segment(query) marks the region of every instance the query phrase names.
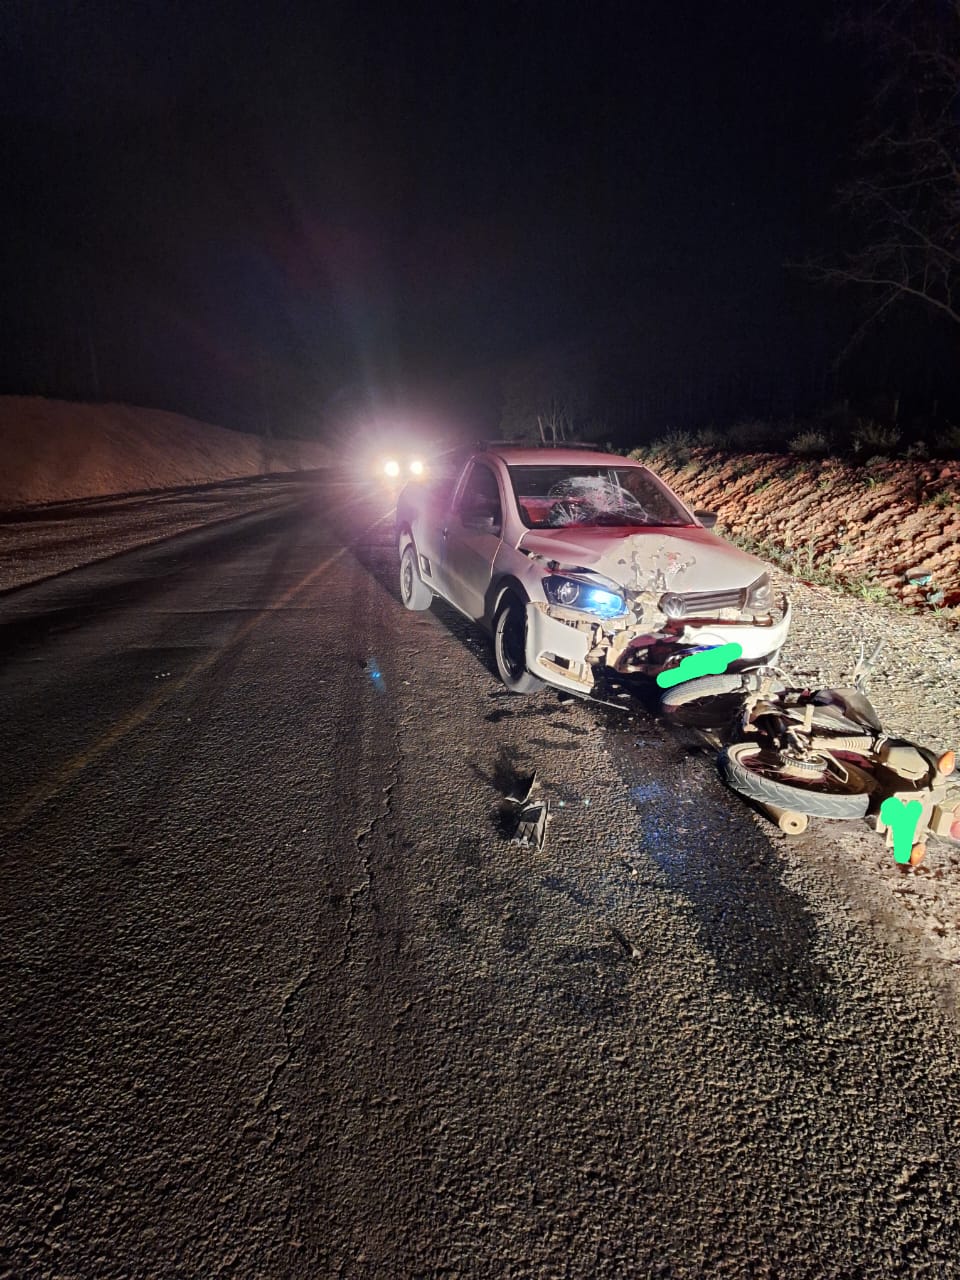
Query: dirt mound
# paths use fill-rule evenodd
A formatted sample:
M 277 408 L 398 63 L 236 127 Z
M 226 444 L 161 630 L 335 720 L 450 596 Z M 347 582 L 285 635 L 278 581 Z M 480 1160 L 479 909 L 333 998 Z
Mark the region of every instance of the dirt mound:
M 324 445 L 299 441 L 269 440 L 204 423 L 173 413 L 118 404 L 83 404 L 33 397 L 0 397 L 0 510 L 40 503 L 168 488 L 257 475 L 304 470 L 329 464 L 329 451 Z
M 810 460 L 779 454 L 730 455 L 694 448 L 686 465 L 674 466 L 655 458 L 651 464 L 690 506 L 718 512 L 718 531 L 767 559 L 780 563 L 801 579 L 816 584 L 839 584 L 862 594 L 865 599 L 897 601 L 925 612 L 939 611 L 945 620 L 960 624 L 960 462 L 873 459 L 859 466 L 832 459 Z

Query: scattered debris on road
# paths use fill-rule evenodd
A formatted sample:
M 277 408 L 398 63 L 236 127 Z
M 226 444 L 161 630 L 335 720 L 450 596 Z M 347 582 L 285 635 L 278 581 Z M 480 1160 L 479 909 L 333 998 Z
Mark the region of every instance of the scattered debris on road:
M 540 851 L 544 844 L 547 824 L 550 817 L 550 804 L 546 798 L 531 799 L 533 792 L 539 789 L 539 782 L 535 773 L 516 777 L 512 786 L 505 796 L 506 801 L 517 809 L 517 820 L 511 839 L 512 843 Z

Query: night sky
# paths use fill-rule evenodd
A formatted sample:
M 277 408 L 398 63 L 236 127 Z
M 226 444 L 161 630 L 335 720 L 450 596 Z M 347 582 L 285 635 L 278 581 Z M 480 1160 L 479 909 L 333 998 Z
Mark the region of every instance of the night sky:
M 321 428 L 359 397 L 432 399 L 493 425 L 503 370 L 550 352 L 585 351 L 608 419 L 633 431 L 800 412 L 831 392 L 829 365 L 851 327 L 851 306 L 784 270 L 784 261 L 830 250 L 837 235 L 830 194 L 845 172 L 868 85 L 855 51 L 827 38 L 836 5 L 824 2 L 586 3 L 202 3 L 19 0 L 4 7 L 0 89 L 4 158 L 1 391 L 146 403 L 245 428 Z

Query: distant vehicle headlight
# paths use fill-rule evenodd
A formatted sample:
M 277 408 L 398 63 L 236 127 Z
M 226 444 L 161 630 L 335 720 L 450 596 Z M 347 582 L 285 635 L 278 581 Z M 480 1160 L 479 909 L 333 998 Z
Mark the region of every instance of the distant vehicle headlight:
M 395 478 L 400 475 L 400 465 L 398 461 L 391 459 L 386 462 L 384 466 L 384 472 L 388 477 Z
M 419 477 L 423 475 L 425 471 L 424 463 L 419 459 L 415 459 L 409 462 L 409 470 L 412 475 Z
M 746 591 L 745 608 L 759 612 L 769 612 L 773 606 L 773 592 L 770 580 L 769 574 L 763 573 Z
M 626 604 L 623 595 L 587 581 L 558 575 L 550 575 L 543 579 L 544 591 L 549 602 L 562 607 L 594 614 L 604 618 L 621 617 L 626 611 Z

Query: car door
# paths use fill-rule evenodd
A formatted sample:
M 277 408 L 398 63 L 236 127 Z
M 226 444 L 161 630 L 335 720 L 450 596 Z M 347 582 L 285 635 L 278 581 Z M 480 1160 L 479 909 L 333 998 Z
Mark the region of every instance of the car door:
M 454 498 L 454 502 L 442 532 L 443 546 L 443 594 L 459 609 L 472 618 L 479 619 L 484 615 L 486 594 L 491 580 L 493 563 L 500 545 L 503 520 L 502 500 L 497 476 L 486 463 L 477 460 L 471 463 L 469 471 Z

